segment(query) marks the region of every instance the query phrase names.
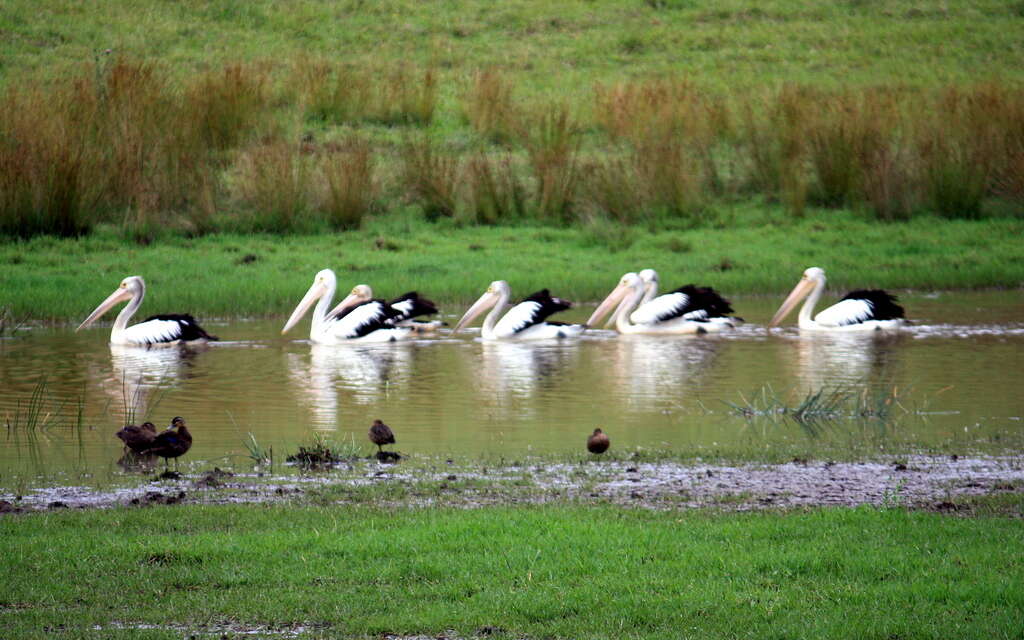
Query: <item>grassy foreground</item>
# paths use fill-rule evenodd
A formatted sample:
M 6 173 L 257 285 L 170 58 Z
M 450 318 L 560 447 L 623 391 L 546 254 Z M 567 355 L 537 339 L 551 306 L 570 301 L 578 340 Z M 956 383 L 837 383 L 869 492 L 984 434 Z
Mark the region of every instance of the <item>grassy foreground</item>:
M 723 637 L 1018 638 L 1024 607 L 1024 529 L 1010 519 L 966 519 L 894 510 L 824 510 L 783 515 L 777 513 L 657 512 L 611 508 L 548 507 L 447 510 L 227 506 L 69 512 L 2 518 L 0 526 L 6 549 L 0 560 L 6 586 L 0 600 L 0 629 L 5 636 L 178 637 L 205 624 L 305 626 L 309 636 L 369 637 L 385 633 L 434 635 L 450 629 L 467 638 L 487 626 L 501 637 Z M 141 624 L 156 626 L 146 630 L 125 630 Z
M 362 231 L 299 237 L 221 234 L 193 239 L 169 237 L 144 248 L 112 234 L 65 240 L 48 237 L 0 243 L 0 306 L 18 319 L 72 321 L 83 319 L 126 275 L 144 275 L 149 288 L 140 316 L 164 312 L 191 312 L 201 316 L 282 315 L 293 309 L 319 269 L 331 267 L 339 274 L 339 295 L 361 281 L 387 297 L 415 288 L 441 303 L 464 302 L 478 296 L 492 279 L 507 279 L 518 296 L 546 286 L 560 296 L 579 301 L 595 301 L 609 292 L 623 272 L 650 267 L 658 269 L 667 287 L 692 282 L 712 285 L 726 294 L 781 294 L 789 290 L 805 267 L 817 265 L 828 270 L 830 290 L 837 293 L 851 287 L 936 289 L 1022 286 L 1024 279 L 1018 239 L 1024 231 L 1024 220 L 961 221 L 926 218 L 884 225 L 869 222 L 849 212 L 815 211 L 794 222 L 778 207 L 743 207 L 719 211 L 719 223 L 709 228 L 684 230 L 607 227 L 580 230 L 531 227 L 460 227 L 447 223 L 425 223 L 413 217 L 391 217 L 375 221 Z

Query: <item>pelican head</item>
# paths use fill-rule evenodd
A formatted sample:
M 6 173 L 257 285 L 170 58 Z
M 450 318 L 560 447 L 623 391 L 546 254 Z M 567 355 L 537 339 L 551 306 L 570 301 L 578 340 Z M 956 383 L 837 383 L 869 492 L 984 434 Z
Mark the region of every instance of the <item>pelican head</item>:
M 500 280 L 491 283 L 485 292 L 466 312 L 453 329 L 452 334 L 456 333 L 470 323 L 478 316 L 485 311 L 493 307 L 503 300 L 507 301 L 510 296 L 510 287 L 506 281 Z
M 805 298 L 814 291 L 823 288 L 826 280 L 824 270 L 817 267 L 810 267 L 804 271 L 801 279 L 788 296 L 770 321 L 768 327 L 776 326 Z
M 656 271 L 648 268 L 640 271 L 638 275 L 643 282 L 645 289 L 650 287 L 652 284 L 657 285 L 659 282 L 659 277 Z
M 76 328 L 76 332 L 90 325 L 94 322 L 111 308 L 120 302 L 130 300 L 137 297 L 138 301 L 137 306 L 141 303 L 142 299 L 145 294 L 145 284 L 142 276 L 130 276 L 123 279 L 117 288 Z
M 347 309 L 353 306 L 369 301 L 373 299 L 373 292 L 371 286 L 364 284 L 358 284 L 353 288 L 348 296 L 344 299 L 328 313 L 328 317 L 333 317 L 341 314 Z
M 299 322 L 311 306 L 317 301 L 325 296 L 332 296 L 336 288 L 336 277 L 334 273 L 331 269 L 324 269 L 317 273 L 311 286 L 290 317 L 281 332 L 283 334 L 290 330 L 293 326 Z
M 641 290 L 645 285 L 638 273 L 630 272 L 623 275 L 615 289 L 604 299 L 592 314 L 585 324 L 592 326 L 613 308 L 621 304 L 629 293 Z M 614 321 L 618 314 L 618 310 L 612 317 L 609 322 Z

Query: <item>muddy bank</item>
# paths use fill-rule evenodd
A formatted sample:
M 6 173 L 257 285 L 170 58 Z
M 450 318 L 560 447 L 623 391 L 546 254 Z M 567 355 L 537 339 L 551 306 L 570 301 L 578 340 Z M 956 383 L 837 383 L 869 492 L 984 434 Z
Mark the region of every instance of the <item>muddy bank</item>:
M 314 502 L 322 505 L 354 503 L 395 507 L 459 506 L 464 507 L 568 501 L 576 503 L 605 502 L 653 508 L 789 509 L 828 506 L 898 506 L 955 511 L 965 498 L 998 494 L 1024 494 L 1024 456 L 983 457 L 915 456 L 859 463 L 797 460 L 783 464 L 751 464 L 735 465 L 669 462 L 591 461 L 553 464 L 544 460 L 504 466 L 457 465 L 447 461 L 423 461 L 398 464 L 358 461 L 326 472 L 304 475 L 270 475 L 216 470 L 167 479 L 157 479 L 110 491 L 71 486 L 37 489 L 20 496 L 0 494 L 0 514 L 70 508 L 144 507 L 153 505 L 294 502 Z

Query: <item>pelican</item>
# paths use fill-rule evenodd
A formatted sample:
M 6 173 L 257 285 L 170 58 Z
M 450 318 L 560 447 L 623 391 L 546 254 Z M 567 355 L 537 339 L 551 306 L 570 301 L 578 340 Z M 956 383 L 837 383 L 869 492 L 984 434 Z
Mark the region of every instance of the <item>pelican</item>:
M 687 285 L 662 296 L 654 297 L 657 290 L 657 275 L 654 273 L 653 286 L 646 286 L 640 275 L 631 272 L 623 275 L 618 285 L 602 302 L 587 321 L 588 326 L 596 323 L 613 308 L 617 308 L 611 319 L 620 333 L 627 334 L 699 334 L 717 332 L 733 328 L 743 320 L 727 315 L 733 311 L 729 302 L 721 297 L 711 288 Z M 645 304 L 640 304 L 646 289 L 652 299 Z
M 370 300 L 365 302 L 341 303 L 346 306 L 338 317 L 326 314 L 337 288 L 336 276 L 331 269 L 324 269 L 316 274 L 313 283 L 288 320 L 281 332 L 285 333 L 298 323 L 312 305 L 319 300 L 313 313 L 310 335 L 311 341 L 318 344 L 339 344 L 353 342 L 391 342 L 407 338 L 414 332 L 410 328 L 393 326 L 392 319 L 397 313 L 381 300 Z
M 769 327 L 777 326 L 785 317 L 803 298 L 808 297 L 798 315 L 798 325 L 801 330 L 818 330 L 839 331 L 896 330 L 904 323 L 904 311 L 893 295 L 881 290 L 857 290 L 849 293 L 837 303 L 825 309 L 812 318 L 813 310 L 824 290 L 826 279 L 824 269 L 812 267 L 806 270 L 799 282 L 770 321 Z
M 145 284 L 142 276 L 130 276 L 123 279 L 118 288 L 105 299 L 77 328 L 76 332 L 90 325 L 112 307 L 125 300 L 130 301 L 116 317 L 111 332 L 110 345 L 140 346 L 171 345 L 189 342 L 203 342 L 219 339 L 203 330 L 191 315 L 181 314 L 156 315 L 128 328 L 127 323 L 141 305 L 145 295 Z
M 547 289 L 536 292 L 511 308 L 499 322 L 498 317 L 505 308 L 511 295 L 510 288 L 506 281 L 493 281 L 486 291 L 466 312 L 456 325 L 452 333 L 456 333 L 472 321 L 486 309 L 493 307 L 485 319 L 481 332 L 481 337 L 486 340 L 521 340 L 578 337 L 585 329 L 585 325 L 543 322 L 551 314 L 571 308 L 572 303 L 561 299 L 552 297 Z
M 386 303 L 399 314 L 391 319 L 395 326 L 411 327 L 418 332 L 426 332 L 433 331 L 445 324 L 441 321 L 428 321 L 414 320 L 418 317 L 437 313 L 437 309 L 433 302 L 420 296 L 416 291 L 410 291 Z M 328 317 L 344 315 L 346 309 L 357 304 L 373 300 L 373 292 L 371 286 L 364 284 L 360 284 L 355 286 L 346 298 L 328 313 Z

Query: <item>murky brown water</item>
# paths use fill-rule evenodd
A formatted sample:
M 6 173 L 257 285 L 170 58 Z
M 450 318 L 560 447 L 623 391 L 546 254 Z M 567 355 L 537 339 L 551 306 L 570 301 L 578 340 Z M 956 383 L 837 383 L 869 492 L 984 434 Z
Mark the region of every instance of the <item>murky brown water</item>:
M 735 297 L 734 306 L 750 323 L 731 335 L 694 337 L 624 337 L 598 330 L 575 342 L 522 344 L 483 343 L 471 334 L 386 345 L 322 347 L 279 333 L 283 320 L 203 322 L 225 341 L 200 350 L 116 348 L 108 345 L 109 329 L 95 328 L 76 334 L 69 329 L 30 330 L 0 341 L 0 485 L 54 472 L 100 474 L 115 471 L 122 445 L 113 435 L 129 414 L 164 425 L 176 414 L 187 418 L 196 439 L 185 463 L 243 465 L 247 459 L 243 440 L 250 431 L 261 445 L 273 447 L 279 459 L 322 432 L 337 440 L 353 440 L 369 454 L 366 429 L 377 416 L 395 428 L 399 451 L 430 454 L 506 456 L 580 451 L 587 434 L 599 425 L 612 435 L 613 450 L 638 447 L 759 459 L 797 455 L 855 457 L 878 451 L 1018 452 L 1024 449 L 1024 302 L 1020 291 L 903 296 L 903 302 L 915 324 L 896 337 L 799 335 L 793 327 L 768 335 L 763 327 L 779 300 Z M 726 403 L 762 405 L 767 386 L 788 405 L 796 405 L 809 390 L 839 386 L 873 399 L 895 390 L 901 400 L 887 420 L 845 418 L 811 425 L 780 418 L 743 419 Z M 32 394 L 44 378 L 39 427 L 26 427 Z M 567 317 L 581 322 L 593 307 L 584 307 Z M 83 428 L 75 428 L 80 403 Z M 451 322 L 463 309 L 449 309 Z

